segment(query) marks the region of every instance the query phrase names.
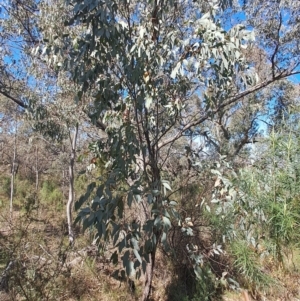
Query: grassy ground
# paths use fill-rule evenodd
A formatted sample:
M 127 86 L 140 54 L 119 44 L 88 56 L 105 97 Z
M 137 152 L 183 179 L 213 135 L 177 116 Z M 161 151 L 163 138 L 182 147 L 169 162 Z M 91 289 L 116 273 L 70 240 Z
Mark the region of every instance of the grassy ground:
M 112 252 L 108 245 L 105 252 L 91 245 L 93 238 L 93 232 L 87 231 L 83 235 L 78 227 L 75 247 L 69 249 L 64 208 L 65 204 L 61 196 L 53 187 L 51 201 L 46 200 L 48 195 L 44 195 L 38 206 L 27 193 L 25 187 L 21 186 L 19 196 L 15 201 L 13 220 L 9 220 L 8 200 L 6 194 L 2 193 L 2 205 L 0 209 L 0 276 L 10 259 L 16 263 L 9 275 L 9 292 L 0 292 L 0 301 L 13 300 L 18 301 L 22 300 L 33 301 L 43 300 L 48 301 L 56 300 L 60 301 L 133 301 L 138 300 L 142 293 L 143 279 L 135 280 L 133 286 L 131 281 L 118 281 L 111 276 L 116 268 L 109 260 Z M 178 263 L 175 267 L 172 259 L 159 250 L 157 257 L 151 301 L 198 301 L 213 300 L 234 301 L 243 300 L 242 290 L 234 291 L 225 286 L 220 287 L 220 279 L 217 279 L 207 271 L 202 282 L 195 282 L 192 277 L 192 272 L 184 264 Z M 265 260 L 262 267 L 274 281 L 268 289 L 252 292 L 249 300 L 275 301 L 280 300 L 300 300 L 300 253 L 297 249 L 284 258 L 283 265 L 277 266 L 271 261 Z M 244 283 L 246 288 L 248 283 Z

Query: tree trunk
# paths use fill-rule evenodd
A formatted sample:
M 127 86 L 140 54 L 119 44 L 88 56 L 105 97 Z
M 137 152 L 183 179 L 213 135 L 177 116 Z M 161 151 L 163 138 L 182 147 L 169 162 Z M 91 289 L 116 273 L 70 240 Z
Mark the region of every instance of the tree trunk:
M 141 301 L 145 301 L 149 298 L 151 291 L 151 287 L 152 283 L 154 266 L 155 262 L 156 246 L 153 251 L 150 254 L 149 259 L 149 263 L 146 264 L 146 269 L 144 274 L 145 278 L 145 281 L 143 290 L 143 294 L 141 298 Z M 150 212 L 148 203 L 146 200 L 142 200 L 140 204 L 140 213 L 141 223 L 144 224 L 148 220 L 149 220 L 151 212 Z
M 152 235 L 156 235 L 156 242 L 155 246 L 154 246 L 149 258 L 149 263 L 146 264 L 145 279 L 144 289 L 143 290 L 143 294 L 141 298 L 141 301 L 147 301 L 149 298 L 151 293 L 151 289 L 155 264 L 156 253 L 158 244 L 160 239 L 160 235 L 159 231 L 153 231 Z M 142 203 L 143 210 L 142 214 L 143 220 L 142 219 L 143 224 L 148 220 L 149 220 L 151 216 L 151 212 L 147 201 L 143 200 Z M 158 185 L 157 189 L 160 190 L 160 170 L 154 165 L 156 167 L 152 168 L 154 177 L 153 177 L 152 181 L 154 185 Z M 161 200 L 156 200 L 159 201 Z
M 36 144 L 36 163 L 35 161 L 36 165 L 35 168 L 36 176 L 36 180 L 35 187 L 36 193 L 38 192 L 39 180 L 39 176 L 38 161 L 38 147 Z
M 10 272 L 13 268 L 15 263 L 13 262 L 15 261 L 9 261 L 5 269 L 2 273 L 0 279 L 0 291 L 3 291 L 8 292 L 9 290 L 9 278 Z
M 145 282 L 143 292 L 143 294 L 141 298 L 141 301 L 147 301 L 150 296 L 152 283 L 153 277 L 153 273 L 155 264 L 156 248 L 150 253 L 149 264 L 148 262 L 146 266 L 145 277 Z
M 140 301 L 147 301 L 149 298 L 151 293 L 151 289 L 153 277 L 157 247 L 160 237 L 160 233 L 154 230 L 154 233 L 148 234 L 148 238 L 151 238 L 151 234 L 155 234 L 157 239 L 156 240 L 156 244 L 149 257 L 149 261 L 146 265 L 146 268 L 144 273 L 145 279 L 143 291 Z M 143 199 L 139 204 L 139 208 L 138 211 L 141 224 L 144 225 L 151 217 L 151 208 L 150 208 L 147 200 Z M 158 167 L 157 169 L 157 164 L 153 164 L 154 168 L 152 167 L 153 174 L 152 183 L 159 183 L 157 189 L 160 189 L 160 171 Z M 131 178 L 127 179 L 129 185 L 132 186 L 135 184 Z M 138 161 L 143 161 L 142 155 L 137 157 Z M 138 173 L 139 166 L 135 172 Z
M 13 160 L 11 170 L 11 183 L 10 200 L 10 220 L 12 223 L 13 215 L 13 203 L 14 187 L 15 175 L 17 170 L 16 157 L 17 148 L 16 144 L 17 134 L 17 122 L 15 122 L 15 126 L 14 143 L 13 156 Z
M 14 177 L 15 179 L 14 174 L 14 162 L 12 166 L 11 178 L 10 199 L 10 221 L 12 221 L 13 217 L 13 202 L 14 186 Z
M 71 147 L 71 153 L 69 167 L 69 196 L 67 204 L 67 216 L 68 228 L 69 242 L 71 246 L 74 242 L 75 237 L 73 229 L 72 220 L 72 207 L 74 200 L 74 166 L 76 154 L 76 144 L 78 133 L 78 124 L 76 124 L 74 132 L 73 138 L 71 137 L 71 133 L 69 133 L 70 137 Z

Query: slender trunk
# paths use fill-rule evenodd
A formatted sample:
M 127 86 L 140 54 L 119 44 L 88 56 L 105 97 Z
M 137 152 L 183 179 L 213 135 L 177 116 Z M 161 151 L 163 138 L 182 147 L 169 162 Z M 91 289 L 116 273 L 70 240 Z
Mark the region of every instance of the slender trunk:
M 144 273 L 145 281 L 143 290 L 143 294 L 140 300 L 140 301 L 144 301 L 148 300 L 149 297 L 151 292 L 151 288 L 153 276 L 153 272 L 154 268 L 156 251 L 156 245 L 154 249 L 150 254 L 148 263 L 146 263 L 146 268 Z M 139 216 L 141 224 L 144 225 L 151 217 L 151 211 L 148 203 L 144 198 L 139 204 Z M 134 185 L 134 181 L 129 177 L 127 180 L 129 185 L 132 186 Z M 138 161 L 143 161 L 142 155 L 136 157 Z M 136 170 L 137 174 L 140 167 L 140 166 L 137 165 Z M 148 234 L 148 238 L 150 238 L 152 234 Z
M 144 272 L 145 280 L 143 294 L 141 298 L 141 301 L 145 301 L 149 298 L 151 291 L 151 287 L 152 283 L 154 266 L 155 262 L 156 246 L 152 252 L 151 252 L 149 257 L 149 261 L 146 265 L 145 274 Z M 142 224 L 145 224 L 146 221 L 149 220 L 150 216 L 149 203 L 148 205 L 147 201 L 143 200 L 140 204 L 140 216 Z
M 2 273 L 0 279 L 0 291 L 4 291 L 8 293 L 9 291 L 9 279 L 10 271 L 14 268 L 15 262 L 11 260 L 7 265 L 5 269 Z
M 14 143 L 13 156 L 13 160 L 11 170 L 11 183 L 10 200 L 10 220 L 12 223 L 13 215 L 13 204 L 14 188 L 15 176 L 17 168 L 16 159 L 16 148 L 17 130 L 17 122 L 15 122 L 15 126 Z
M 35 183 L 35 203 L 37 206 L 37 210 L 38 218 L 40 218 L 41 214 L 41 210 L 40 210 L 38 194 L 39 180 L 39 168 L 38 151 L 38 147 L 36 144 L 36 150 L 35 170 L 35 176 L 36 174 Z
M 152 283 L 153 277 L 153 273 L 155 264 L 156 248 L 150 253 L 149 262 L 146 266 L 145 277 L 145 282 L 143 292 L 143 294 L 141 298 L 141 301 L 146 301 L 148 300 L 150 296 Z
M 149 298 L 151 293 L 151 289 L 155 264 L 156 253 L 157 251 L 157 246 L 160 239 L 161 234 L 160 231 L 158 231 L 154 230 L 152 234 L 152 235 L 156 235 L 156 243 L 153 247 L 153 249 L 151 253 L 150 254 L 149 261 L 146 265 L 145 276 L 145 283 L 143 291 L 143 294 L 141 298 L 141 301 L 147 301 Z M 157 169 L 157 166 L 153 164 L 154 167 L 152 167 L 153 175 L 152 183 L 156 186 L 155 188 L 159 190 L 160 190 L 160 171 L 158 167 Z M 150 219 L 151 212 L 150 211 L 149 205 L 146 200 L 142 202 L 142 203 L 144 211 L 143 218 L 144 218 L 143 223 L 145 223 L 145 221 Z M 160 202 L 160 196 L 157 196 L 157 198 L 156 202 Z
M 69 196 L 67 204 L 67 218 L 68 226 L 69 242 L 71 246 L 74 242 L 75 237 L 72 224 L 72 207 L 74 199 L 74 166 L 76 154 L 76 145 L 78 133 L 78 124 L 76 124 L 73 137 L 72 139 L 71 134 L 70 132 L 71 152 L 71 153 L 69 165 Z
M 65 172 L 64 167 L 63 165 L 62 174 L 61 189 L 63 193 L 64 197 L 65 195 L 65 179 L 64 181 L 65 177 Z
M 13 203 L 14 187 L 14 181 L 15 177 L 14 172 L 14 164 L 15 166 L 14 161 L 12 165 L 11 180 L 11 185 L 10 190 L 11 188 L 10 195 L 10 221 L 12 221 L 13 217 Z
M 39 183 L 39 177 L 38 162 L 38 147 L 36 144 L 36 163 L 35 161 L 36 165 L 35 167 L 36 175 L 36 179 L 35 188 L 37 194 Z

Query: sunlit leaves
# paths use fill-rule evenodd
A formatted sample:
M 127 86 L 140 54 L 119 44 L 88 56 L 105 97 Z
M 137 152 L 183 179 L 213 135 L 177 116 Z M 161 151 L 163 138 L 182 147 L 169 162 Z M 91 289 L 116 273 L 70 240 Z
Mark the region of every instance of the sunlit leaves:
M 148 1 L 137 2 L 97 1 L 69 1 L 73 6 L 63 34 L 56 39 L 50 35 L 45 52 L 49 64 L 54 64 L 65 69 L 78 86 L 77 101 L 83 100 L 88 96 L 95 101 L 89 105 L 94 120 L 100 120 L 105 126 L 105 137 L 98 152 L 105 158 L 105 175 L 99 179 L 99 187 L 90 206 L 91 211 L 80 212 L 85 227 L 91 225 L 96 227 L 99 237 L 112 242 L 122 256 L 123 266 L 128 276 L 132 276 L 149 261 L 149 253 L 155 252 L 160 243 L 168 251 L 168 234 L 173 225 L 182 225 L 181 232 L 186 236 L 194 236 L 193 220 L 182 220 L 176 204 L 171 198 L 177 187 L 172 188 L 174 175 L 169 171 L 166 162 L 173 156 L 176 161 L 184 155 L 181 150 L 175 155 L 173 144 L 185 137 L 193 137 L 194 132 L 213 142 L 213 138 L 201 131 L 207 121 L 216 122 L 218 129 L 230 138 L 226 127 L 221 128 L 222 117 L 233 108 L 227 100 L 259 82 L 254 69 L 250 67 L 244 55 L 245 48 L 254 41 L 253 33 L 240 24 L 231 28 L 223 27 L 218 17 L 219 9 L 214 1 L 206 5 L 193 1 L 177 4 L 183 7 L 179 10 L 169 0 L 159 10 L 159 17 L 154 15 L 153 4 Z M 238 194 L 231 180 L 217 166 L 212 172 L 216 179 L 212 200 L 203 206 L 220 216 L 235 208 Z M 196 267 L 201 261 L 201 256 L 190 249 Z M 189 169 L 197 170 L 196 152 Z M 90 199 L 86 195 L 78 202 L 77 207 Z M 135 215 L 133 219 L 127 215 L 128 207 Z M 219 255 L 222 251 L 216 245 L 213 253 Z M 119 257 L 115 254 L 112 259 L 115 263 Z M 71 34 L 77 30 L 79 34 Z

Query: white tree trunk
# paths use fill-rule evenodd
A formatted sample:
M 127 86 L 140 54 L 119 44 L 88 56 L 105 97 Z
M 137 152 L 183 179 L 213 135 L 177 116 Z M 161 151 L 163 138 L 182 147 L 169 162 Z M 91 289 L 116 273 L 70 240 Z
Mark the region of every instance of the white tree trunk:
M 35 187 L 36 193 L 38 192 L 39 182 L 39 171 L 38 162 L 39 164 L 38 159 L 38 147 L 36 144 L 36 163 L 35 161 L 36 165 L 35 168 L 36 176 L 36 180 Z
M 11 179 L 10 204 L 10 220 L 12 223 L 13 215 L 13 204 L 14 188 L 15 176 L 17 169 L 16 158 L 17 146 L 16 142 L 17 136 L 17 120 L 15 123 L 14 146 L 13 153 L 13 160 L 11 170 Z
M 68 228 L 69 242 L 71 246 L 74 242 L 75 237 L 73 229 L 72 220 L 72 207 L 74 200 L 74 167 L 76 155 L 76 145 L 78 133 L 78 124 L 76 124 L 73 136 L 73 139 L 71 136 L 71 132 L 69 132 L 70 141 L 71 145 L 71 153 L 69 165 L 69 196 L 67 204 L 67 216 Z
M 12 221 L 13 217 L 13 202 L 14 186 L 14 164 L 15 166 L 14 161 L 12 165 L 11 179 L 10 196 L 10 221 Z

